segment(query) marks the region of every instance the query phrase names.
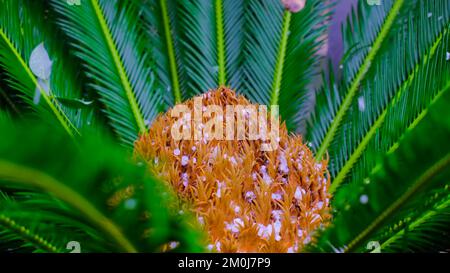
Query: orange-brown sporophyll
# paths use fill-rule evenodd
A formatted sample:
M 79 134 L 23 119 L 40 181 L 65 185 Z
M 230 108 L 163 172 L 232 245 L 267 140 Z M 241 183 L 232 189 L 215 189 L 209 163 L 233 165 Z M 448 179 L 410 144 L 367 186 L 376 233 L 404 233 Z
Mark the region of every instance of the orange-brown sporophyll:
M 224 140 L 208 139 L 175 141 L 171 136 L 171 127 L 177 119 L 172 117 L 170 111 L 155 120 L 148 133 L 140 137 L 135 145 L 136 155 L 147 161 L 151 171 L 164 180 L 169 182 L 180 198 L 189 204 L 192 211 L 197 217 L 199 223 L 208 235 L 208 247 L 211 251 L 224 252 L 297 252 L 310 241 L 314 231 L 322 225 L 327 224 L 330 218 L 329 205 L 330 195 L 328 191 L 330 179 L 327 169 L 328 160 L 316 161 L 312 152 L 302 141 L 302 137 L 293 135 L 289 136 L 284 123 L 279 130 L 278 149 L 271 151 L 261 150 L 262 140 Z M 202 105 L 218 105 L 224 108 L 230 105 L 251 105 L 243 96 L 238 96 L 230 89 L 222 87 L 217 90 L 211 91 L 202 95 Z M 194 98 L 184 103 L 192 110 L 194 106 Z

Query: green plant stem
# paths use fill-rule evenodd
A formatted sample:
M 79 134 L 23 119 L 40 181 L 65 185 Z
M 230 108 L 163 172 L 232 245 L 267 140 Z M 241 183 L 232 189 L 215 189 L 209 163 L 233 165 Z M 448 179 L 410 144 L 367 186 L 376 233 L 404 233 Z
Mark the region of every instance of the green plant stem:
M 169 61 L 170 70 L 172 81 L 172 88 L 174 99 L 175 104 L 182 103 L 182 98 L 180 88 L 177 66 L 175 55 L 174 44 L 171 32 L 170 20 L 168 12 L 166 0 L 160 0 L 161 11 L 163 20 L 164 30 L 166 42 Z
M 369 53 L 366 57 L 350 87 L 348 92 L 343 101 L 330 127 L 327 132 L 317 153 L 316 156 L 318 160 L 322 159 L 332 141 L 335 134 L 340 124 L 351 104 L 355 95 L 358 91 L 361 83 L 365 76 L 367 72 L 370 68 L 375 57 L 378 53 L 394 23 L 405 1 L 403 0 L 397 0 L 393 5 L 386 20 Z
M 225 55 L 225 42 L 224 33 L 223 10 L 223 5 L 222 0 L 217 0 L 215 1 L 216 23 L 217 43 L 218 61 L 218 65 L 219 69 L 218 74 L 219 85 L 225 85 L 226 83 L 226 78 Z
M 274 74 L 274 78 L 272 86 L 271 94 L 271 98 L 270 105 L 278 105 L 280 90 L 281 86 L 282 78 L 287 47 L 291 19 L 292 13 L 286 10 L 285 9 L 283 19 L 283 23 L 281 36 L 280 43 L 277 56 L 276 64 Z
M 0 225 L 21 237 L 23 240 L 32 244 L 38 249 L 41 249 L 47 252 L 56 253 L 60 252 L 57 247 L 53 245 L 49 242 L 38 235 L 37 234 L 33 234 L 30 230 L 23 226 L 18 224 L 12 219 L 4 215 L 0 214 Z
M 140 132 L 141 133 L 146 133 L 147 129 L 144 118 L 142 114 L 135 96 L 130 82 L 127 75 L 124 67 L 118 50 L 115 44 L 102 10 L 98 0 L 90 0 L 100 25 L 109 49 L 119 75 L 128 100 Z

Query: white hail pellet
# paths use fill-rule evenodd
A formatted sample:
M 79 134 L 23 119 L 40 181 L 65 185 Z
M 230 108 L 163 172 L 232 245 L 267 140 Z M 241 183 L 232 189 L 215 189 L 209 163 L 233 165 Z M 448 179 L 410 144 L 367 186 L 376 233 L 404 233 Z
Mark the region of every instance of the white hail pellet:
M 187 165 L 189 161 L 189 157 L 187 156 L 183 156 L 181 162 L 181 164 L 182 166 L 186 166 Z

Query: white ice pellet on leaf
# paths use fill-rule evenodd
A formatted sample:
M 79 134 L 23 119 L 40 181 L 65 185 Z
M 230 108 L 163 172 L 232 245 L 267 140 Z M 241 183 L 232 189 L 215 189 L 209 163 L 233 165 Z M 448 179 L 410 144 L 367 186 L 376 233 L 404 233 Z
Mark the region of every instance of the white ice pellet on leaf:
M 272 199 L 277 201 L 281 201 L 282 199 L 282 194 L 280 193 L 273 193 L 272 195 Z
M 258 231 L 257 235 L 262 238 L 265 239 L 269 239 L 272 233 L 272 226 L 270 224 L 266 226 L 262 224 L 258 224 Z
M 124 206 L 125 204 L 125 208 L 129 210 L 134 210 L 136 208 L 137 204 L 137 203 L 136 199 L 131 198 L 131 199 L 126 200 Z
M 234 156 L 232 156 L 231 158 L 230 156 L 230 161 L 233 165 L 237 165 L 238 164 Z
M 234 211 L 236 214 L 240 213 L 241 209 L 240 206 L 236 206 L 234 207 Z
M 280 163 L 279 164 L 279 168 L 280 172 L 285 173 L 283 174 L 288 174 L 289 172 L 288 164 L 285 156 L 284 153 L 280 153 L 279 158 Z
M 223 182 L 217 181 L 217 190 L 216 195 L 219 199 L 222 195 L 222 188 L 225 187 L 225 183 Z
M 45 48 L 44 43 L 40 43 L 32 52 L 30 58 L 29 64 L 30 68 L 34 75 L 40 79 L 45 81 L 49 80 L 51 75 L 52 67 L 53 62 L 51 61 L 47 51 Z
M 274 230 L 275 234 L 275 239 L 276 241 L 280 241 L 281 240 L 281 236 L 280 236 L 282 224 L 281 221 L 278 220 L 277 219 L 273 225 Z
M 260 171 L 262 175 L 263 180 L 267 185 L 271 185 L 272 183 L 272 178 L 268 175 L 266 166 L 261 166 Z
M 187 165 L 189 161 L 189 157 L 187 156 L 183 156 L 181 162 L 181 164 L 182 166 L 186 166 Z
M 294 198 L 299 201 L 301 201 L 304 193 L 304 190 L 299 187 L 301 186 L 297 186 L 296 190 L 294 194 Z
M 222 243 L 218 242 L 214 245 L 216 246 L 216 250 L 220 252 L 221 250 L 221 244 Z
M 183 173 L 182 175 L 182 179 L 183 185 L 185 188 L 188 186 L 189 182 L 189 177 L 187 173 Z
M 176 149 L 175 149 L 173 153 L 174 153 L 175 156 L 179 156 L 181 153 L 181 152 L 178 148 Z
M 281 210 L 273 210 L 272 213 L 273 218 L 276 220 L 280 220 L 283 213 L 283 211 Z
M 252 191 L 248 191 L 247 193 L 246 191 L 245 198 L 248 202 L 252 202 L 256 197 L 255 193 Z
M 322 209 L 324 204 L 323 201 L 319 201 L 316 206 L 316 208 L 320 210 L 321 209 Z
M 169 243 L 169 248 L 171 249 L 175 249 L 179 244 L 179 242 L 178 242 L 173 241 Z
M 360 198 L 360 203 L 363 204 L 367 204 L 368 202 L 368 196 L 366 195 L 361 195 Z
M 358 105 L 359 111 L 364 112 L 366 108 L 365 101 L 364 97 L 359 97 L 358 100 Z

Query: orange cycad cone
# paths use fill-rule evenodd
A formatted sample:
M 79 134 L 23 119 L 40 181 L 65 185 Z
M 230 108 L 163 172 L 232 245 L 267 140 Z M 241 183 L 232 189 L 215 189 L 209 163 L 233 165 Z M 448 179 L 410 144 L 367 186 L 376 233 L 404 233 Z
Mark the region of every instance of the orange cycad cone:
M 277 150 L 265 152 L 261 150 L 261 140 L 219 140 L 195 139 L 175 141 L 171 133 L 171 127 L 179 118 L 172 118 L 170 112 L 156 119 L 149 132 L 136 142 L 135 149 L 138 155 L 148 161 L 154 173 L 168 181 L 182 199 L 188 201 L 202 226 L 209 236 L 209 250 L 221 252 L 297 252 L 311 240 L 312 232 L 330 219 L 328 186 L 330 181 L 326 161 L 317 162 L 311 152 L 299 136 L 288 136 L 284 123 L 280 129 Z M 251 105 L 244 97 L 236 95 L 232 90 L 222 87 L 202 95 L 204 105 L 220 105 L 225 110 L 226 105 Z M 184 103 L 192 110 L 195 103 L 191 100 Z M 205 123 L 208 118 L 202 118 Z

